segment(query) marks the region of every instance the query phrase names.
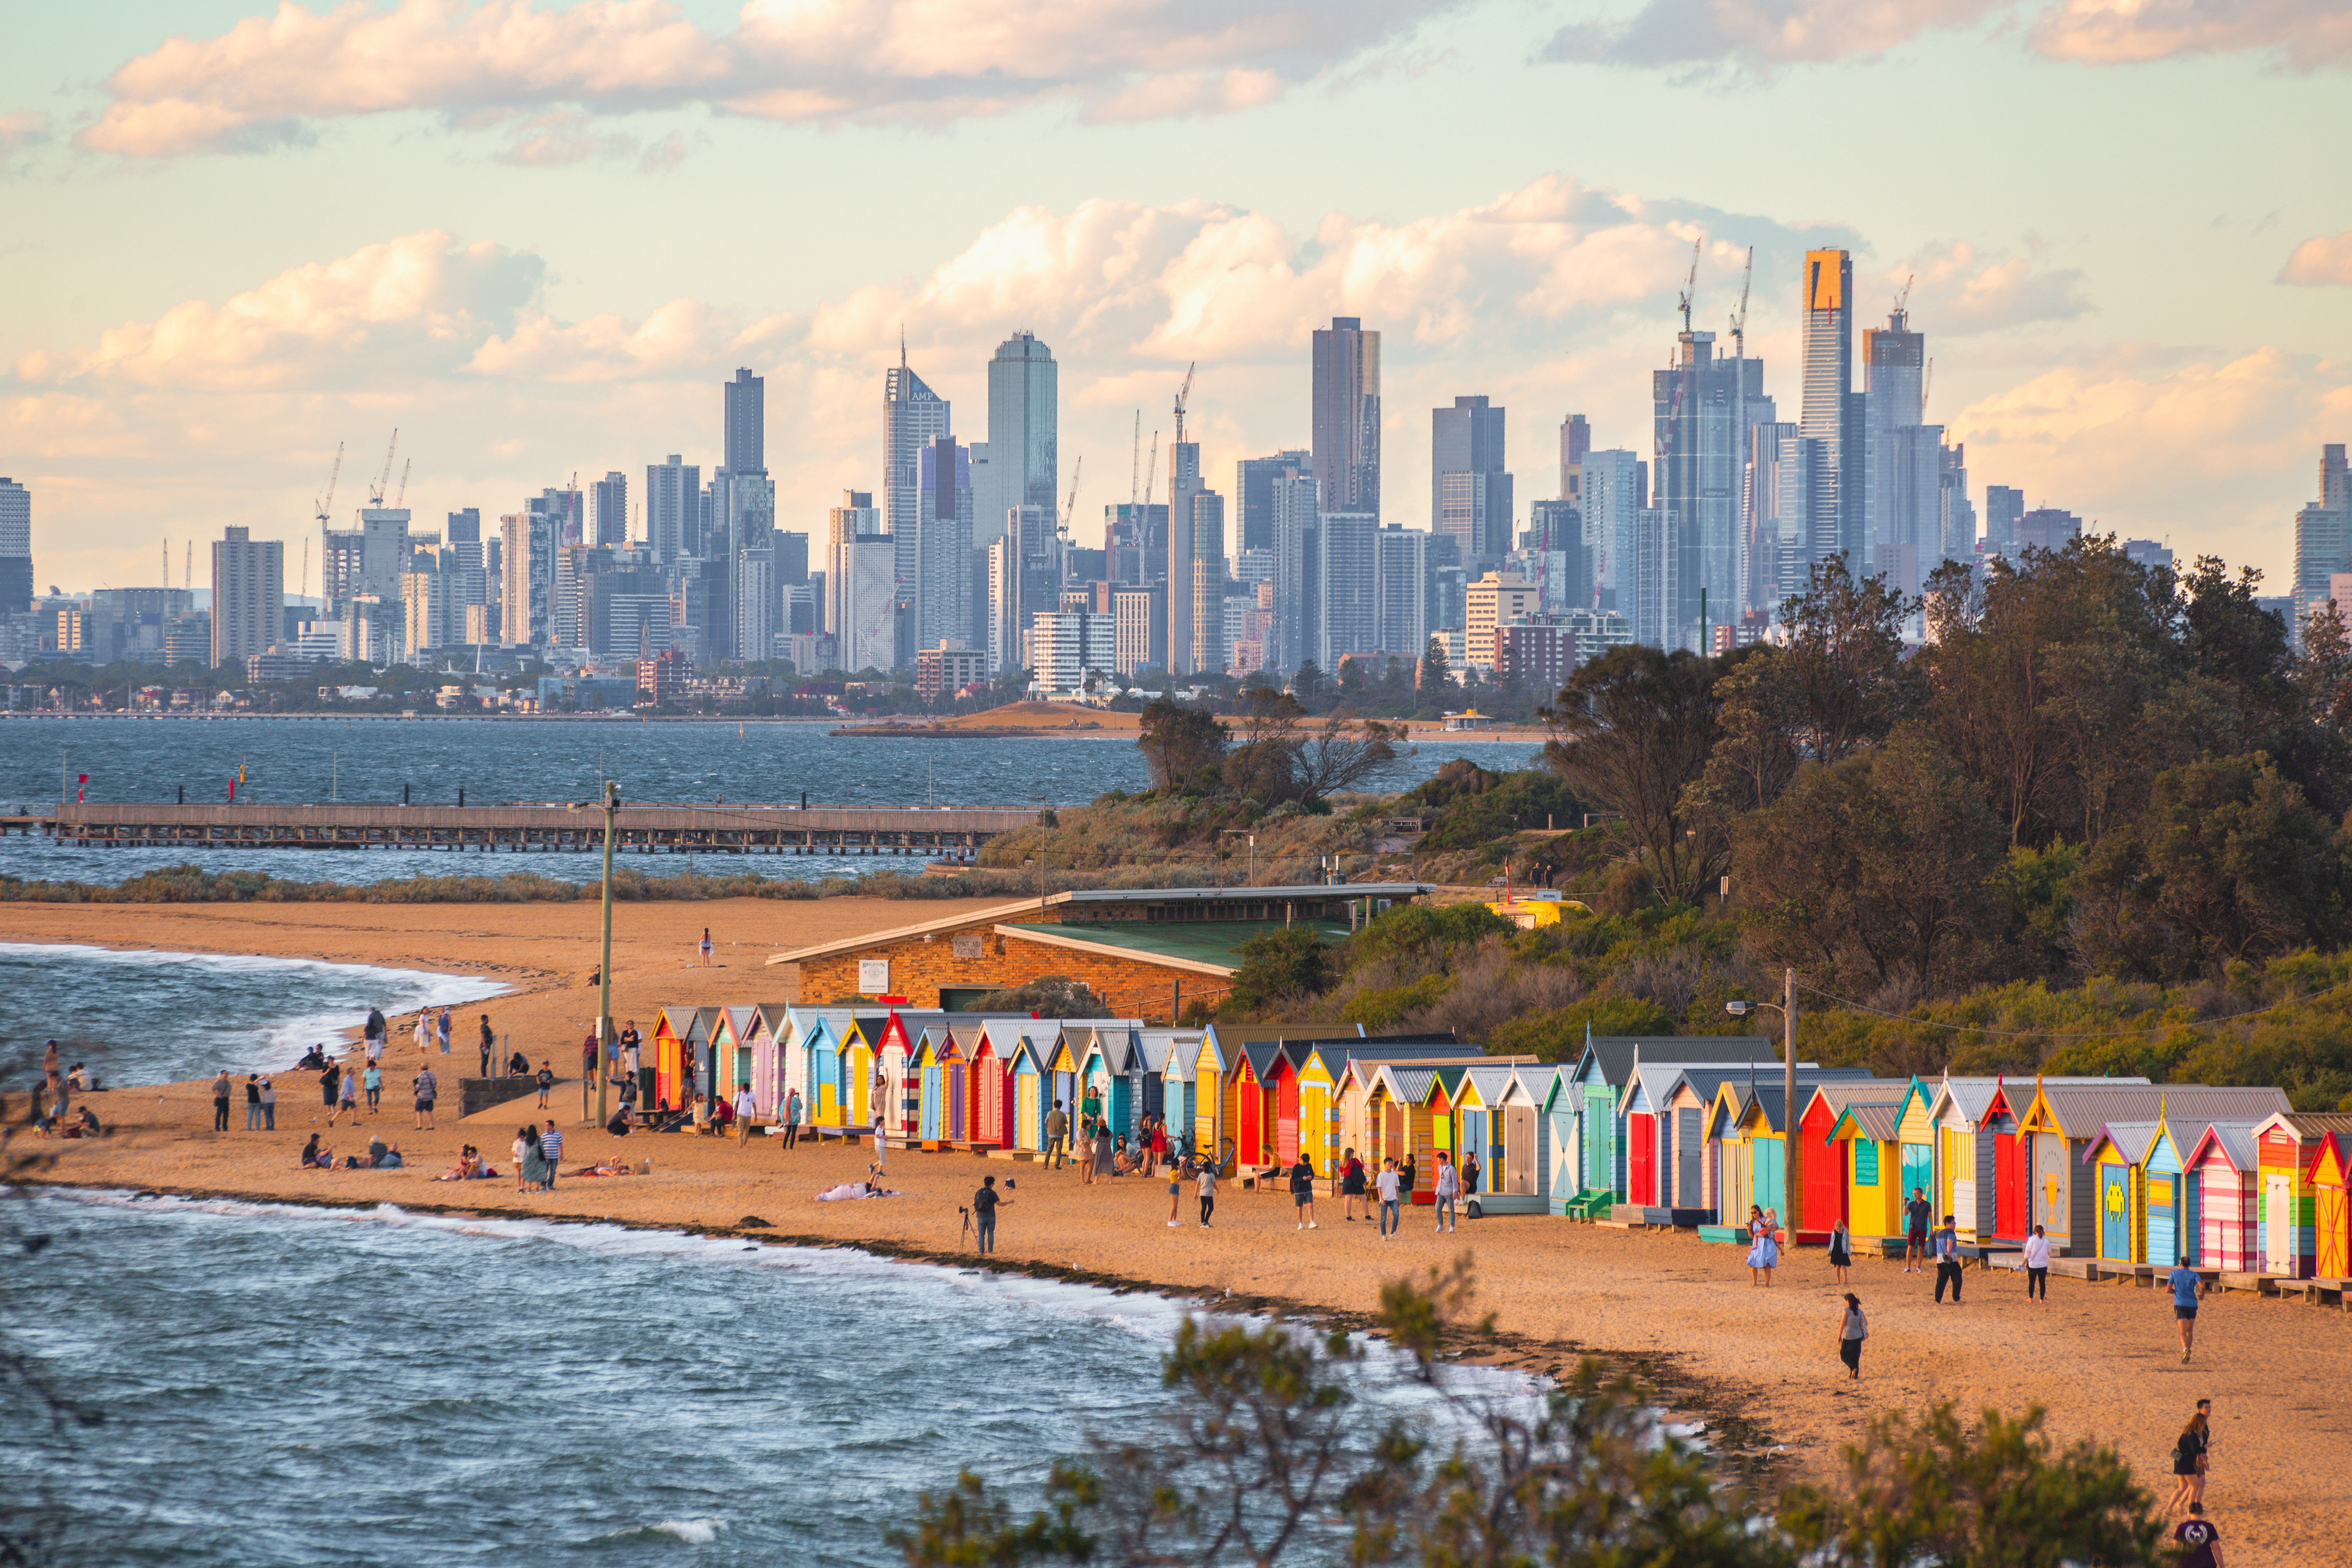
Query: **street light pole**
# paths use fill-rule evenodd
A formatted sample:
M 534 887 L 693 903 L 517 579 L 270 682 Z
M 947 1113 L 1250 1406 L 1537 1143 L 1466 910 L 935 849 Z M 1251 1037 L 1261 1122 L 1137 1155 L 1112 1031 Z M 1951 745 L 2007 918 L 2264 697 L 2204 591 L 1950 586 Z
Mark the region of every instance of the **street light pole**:
M 1793 966 L 1784 970 L 1784 1094 L 1783 1130 L 1786 1153 L 1788 1227 L 1793 1244 L 1801 1226 L 1803 1197 L 1803 1142 L 1798 1122 L 1800 1113 L 1796 1097 L 1796 1010 Z
M 620 803 L 616 782 L 606 781 L 603 854 L 602 935 L 599 1011 L 595 1064 L 597 1123 L 602 1126 L 606 1119 L 609 1078 L 604 1060 L 614 1037 L 611 1003 L 613 894 L 612 883 L 615 820 Z

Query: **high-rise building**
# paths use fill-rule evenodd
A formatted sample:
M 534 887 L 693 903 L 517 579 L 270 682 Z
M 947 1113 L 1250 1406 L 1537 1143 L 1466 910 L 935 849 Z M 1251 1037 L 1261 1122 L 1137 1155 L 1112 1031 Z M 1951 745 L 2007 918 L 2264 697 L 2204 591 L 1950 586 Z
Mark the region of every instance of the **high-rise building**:
M 1851 254 L 1843 250 L 1814 250 L 1805 256 L 1801 321 L 1802 396 L 1799 424 L 1801 437 L 1822 442 L 1825 484 L 1813 503 L 1827 510 L 1829 521 L 1807 531 L 1816 540 L 1835 539 L 1834 552 L 1843 552 L 1858 575 L 1863 558 L 1864 523 L 1861 466 L 1866 414 L 1862 396 L 1853 392 L 1853 272 Z
M 1376 538 L 1381 530 L 1377 517 L 1370 511 L 1323 511 L 1319 516 L 1317 533 L 1318 642 L 1314 658 L 1327 674 L 1338 670 L 1340 660 L 1348 655 L 1382 651 L 1378 646 Z
M 248 658 L 269 651 L 281 639 L 284 606 L 283 543 L 278 541 L 253 541 L 248 527 L 230 526 L 212 547 L 211 665 L 243 664 Z
M 1027 632 L 1028 663 L 1035 688 L 1052 696 L 1079 693 L 1091 682 L 1108 679 L 1116 671 L 1118 660 L 1116 616 L 1091 612 L 1052 610 L 1034 614 Z
M 1192 495 L 1192 581 L 1189 597 L 1192 624 L 1190 635 L 1191 673 L 1221 674 L 1228 665 L 1224 601 L 1226 578 L 1224 497 L 1202 488 Z
M 1192 642 L 1193 625 L 1193 498 L 1202 491 L 1199 443 L 1184 440 L 1181 424 L 1169 448 L 1170 490 L 1165 581 L 1168 594 L 1168 647 L 1162 668 L 1173 677 L 1192 674 Z
M 1497 560 L 1511 548 L 1515 520 L 1513 480 L 1506 458 L 1506 409 L 1491 406 L 1487 396 L 1456 396 L 1453 407 L 1433 409 L 1431 531 L 1454 537 L 1466 563 L 1482 563 Z
M 1906 310 L 1891 310 L 1886 327 L 1864 330 L 1864 570 L 1885 577 L 1898 593 L 1915 597 L 1944 557 L 1943 427 L 1923 424 L 1926 356 L 1924 335 L 1910 329 Z
M 1311 471 L 1311 455 L 1304 449 L 1287 449 L 1265 458 L 1241 459 L 1236 463 L 1235 497 L 1238 514 L 1234 533 L 1237 551 L 1272 550 L 1274 538 L 1273 484 L 1278 477 Z
M 26 614 L 30 609 L 34 579 L 31 542 L 31 499 L 28 488 L 6 477 L 0 477 L 0 614 Z
M 913 603 L 916 624 L 914 634 L 918 647 L 935 647 L 943 640 L 969 647 L 973 641 L 971 594 L 973 521 L 968 453 L 950 435 L 941 434 L 918 454 L 914 524 L 917 573 Z
M 2062 551 L 2081 533 L 2080 516 L 2057 508 L 2045 506 L 2026 511 L 2016 521 L 2018 550 L 2036 549 L 2053 553 Z
M 599 547 L 625 548 L 630 542 L 630 517 L 626 477 L 622 471 L 613 470 L 589 486 L 589 542 Z
M 555 598 L 561 542 L 561 513 L 542 508 L 535 498 L 522 512 L 501 515 L 504 587 L 500 621 L 502 637 L 509 647 L 534 648 L 554 642 L 556 635 Z
M 665 463 L 647 465 L 645 500 L 645 544 L 651 549 L 655 563 L 666 568 L 689 553 L 689 541 L 698 534 L 701 484 L 699 466 L 684 464 L 679 454 L 670 454 Z
M 1428 547 L 1432 537 L 1428 532 L 1391 523 L 1379 530 L 1375 537 L 1374 589 L 1374 642 L 1377 649 L 1408 659 L 1418 658 L 1426 645 L 1430 627 Z
M 846 671 L 893 668 L 898 642 L 895 542 L 886 530 L 871 492 L 844 491 L 843 504 L 830 510 L 827 548 L 825 633 L 835 639 L 838 667 Z
M 2299 648 L 2307 619 L 2330 599 L 2333 575 L 2352 569 L 2352 468 L 2348 468 L 2345 444 L 2327 444 L 2323 447 L 2316 500 L 2301 508 L 2296 514 L 2292 610 L 2290 633 Z
M 1155 664 L 1165 643 L 1165 631 L 1160 623 L 1164 615 L 1164 587 L 1159 584 L 1115 590 L 1112 595 L 1116 645 L 1115 664 L 1118 674 L 1130 677 Z
M 1005 531 L 988 545 L 989 578 L 986 634 L 983 644 L 992 674 L 1020 668 L 1021 634 L 1037 612 L 1058 607 L 1059 575 L 1055 559 L 1059 542 L 1055 511 L 1050 507 L 1025 505 L 1008 510 Z
M 1541 586 L 1526 581 L 1489 571 L 1467 586 L 1465 593 L 1465 654 L 1469 665 L 1490 670 L 1496 666 L 1496 635 L 1498 628 L 1526 622 L 1541 608 Z
M 1584 533 L 1600 608 L 1618 609 L 1631 616 L 1635 521 L 1638 510 L 1646 505 L 1646 466 L 1631 449 L 1612 448 L 1587 452 L 1580 467 Z
M 902 341 L 900 365 L 886 373 L 883 420 L 883 473 L 880 508 L 887 531 L 896 542 L 898 575 L 902 605 L 910 602 L 919 578 L 917 500 L 922 452 L 951 430 L 951 407 L 908 367 Z
M 1559 492 L 1560 499 L 1576 500 L 1578 487 L 1576 475 L 1591 447 L 1591 433 L 1586 416 L 1571 413 L 1564 418 L 1559 429 L 1560 480 Z
M 771 544 L 739 550 L 735 558 L 733 632 L 736 641 L 736 657 L 749 663 L 773 658 L 781 596 L 775 573 L 774 546 Z
M 1751 607 L 1771 609 L 1806 587 L 1812 553 L 1808 531 L 1817 519 L 1812 498 L 1822 460 L 1820 444 L 1804 438 L 1794 422 L 1769 422 L 1751 426 L 1745 479 L 1748 536 L 1746 555 L 1748 574 L 1748 602 Z
M 1940 563 L 1958 561 L 1974 564 L 1976 559 L 1977 521 L 1975 508 L 1969 496 L 1964 443 L 1946 445 L 1940 452 Z
M 1010 508 L 1033 505 L 1058 516 L 1058 367 L 1049 348 L 1029 331 L 1021 330 L 999 345 L 988 367 L 988 482 L 985 489 L 975 477 L 975 495 L 989 509 L 975 512 L 974 542 L 981 549 L 1005 529 Z
M 741 366 L 723 389 L 723 467 L 733 475 L 765 474 L 764 446 L 764 378 Z
M 1714 332 L 1685 330 L 1678 337 L 1675 363 L 1652 374 L 1656 460 L 1652 478 L 1652 506 L 1666 515 L 1676 597 L 1666 606 L 1666 645 L 1701 649 L 1711 634 L 1702 626 L 1734 623 L 1742 610 L 1740 505 L 1748 437 L 1742 424 L 1751 408 L 1769 417 L 1772 406 L 1763 395 L 1760 359 L 1716 356 Z
M 1574 501 L 1564 499 L 1531 500 L 1524 549 L 1534 564 L 1536 580 L 1542 584 L 1544 607 L 1550 612 L 1593 608 L 1594 584 L 1591 579 L 1580 507 Z
M 1293 469 L 1275 478 L 1269 489 L 1273 537 L 1273 562 L 1270 637 L 1265 663 L 1271 668 L 1287 675 L 1306 660 L 1317 657 L 1319 647 L 1319 485 L 1311 473 Z
M 2024 493 L 2021 489 L 1989 484 L 1985 489 L 1985 525 L 1983 547 L 1985 552 L 2012 557 L 2018 549 L 2017 524 L 2024 512 Z
M 1676 573 L 1682 552 L 1676 549 L 1672 515 L 1661 508 L 1646 507 L 1635 511 L 1631 580 L 1633 639 L 1637 643 L 1670 650 L 1681 645 L 1674 612 L 1679 597 Z
M 1363 331 L 1360 318 L 1334 317 L 1329 329 L 1318 329 L 1313 336 L 1311 460 L 1322 507 L 1330 512 L 1362 512 L 1377 518 L 1381 510 L 1381 421 L 1380 332 Z

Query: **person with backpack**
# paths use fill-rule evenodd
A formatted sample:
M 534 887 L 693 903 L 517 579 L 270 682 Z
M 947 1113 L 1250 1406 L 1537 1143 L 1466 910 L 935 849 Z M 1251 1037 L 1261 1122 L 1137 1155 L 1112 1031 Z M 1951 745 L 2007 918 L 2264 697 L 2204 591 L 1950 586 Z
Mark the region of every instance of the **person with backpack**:
M 977 1250 L 984 1255 L 995 1252 L 995 1239 L 998 1207 L 1014 1201 L 1009 1195 L 1000 1194 L 996 1188 L 994 1175 L 984 1175 L 982 1186 L 973 1194 L 971 1205 L 977 1236 Z

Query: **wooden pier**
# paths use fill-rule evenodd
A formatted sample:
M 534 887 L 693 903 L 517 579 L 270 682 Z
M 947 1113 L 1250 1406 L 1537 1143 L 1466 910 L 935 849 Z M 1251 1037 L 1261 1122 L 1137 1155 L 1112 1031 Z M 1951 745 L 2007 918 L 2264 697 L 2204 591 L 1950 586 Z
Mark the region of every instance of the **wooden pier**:
M 593 802 L 579 805 L 516 805 L 461 807 L 385 805 L 59 805 L 41 824 L 61 845 L 126 847 L 353 850 L 385 849 L 492 852 L 593 852 L 604 846 L 604 813 Z M 624 805 L 614 826 L 616 853 L 903 855 L 942 856 L 976 847 L 996 836 L 1039 823 L 1040 814 L 1033 808 Z

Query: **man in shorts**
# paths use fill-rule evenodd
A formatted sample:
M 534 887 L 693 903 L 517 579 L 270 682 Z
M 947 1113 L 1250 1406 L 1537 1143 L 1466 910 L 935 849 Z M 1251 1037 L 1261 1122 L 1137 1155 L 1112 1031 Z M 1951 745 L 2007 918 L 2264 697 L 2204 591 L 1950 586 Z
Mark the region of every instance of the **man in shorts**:
M 413 1080 L 417 1130 L 434 1131 L 434 1108 L 437 1094 L 437 1079 L 429 1066 L 423 1066 Z
M 1907 1244 L 1906 1274 L 1921 1272 L 1927 1255 L 1927 1245 L 1932 1217 L 1932 1206 L 1926 1198 L 1923 1188 L 1915 1188 L 1913 1197 L 1906 1206 Z
M 2181 1349 L 2181 1360 L 2184 1364 L 2190 1361 L 2202 1279 L 2197 1272 L 2183 1265 L 2174 1268 L 2165 1282 L 2170 1288 Z
M 2202 1503 L 2192 1501 L 2189 1506 L 2189 1517 L 2174 1531 L 2174 1540 L 2180 1545 L 2179 1568 L 2224 1568 L 2218 1531 L 2203 1516 Z
M 1290 1190 L 1298 1218 L 1297 1228 L 1301 1230 L 1317 1228 L 1314 1211 L 1314 1172 L 1303 1151 L 1288 1172 Z

